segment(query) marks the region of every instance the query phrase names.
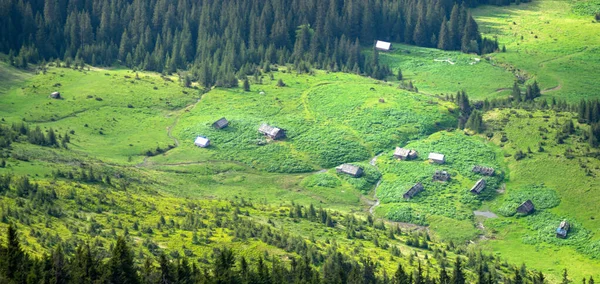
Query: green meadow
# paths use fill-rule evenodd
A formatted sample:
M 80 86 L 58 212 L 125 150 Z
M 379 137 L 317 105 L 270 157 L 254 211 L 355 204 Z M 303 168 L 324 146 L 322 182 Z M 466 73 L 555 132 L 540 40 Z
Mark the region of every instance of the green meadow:
M 138 254 L 156 254 L 161 250 L 202 259 L 211 254 L 213 249 L 227 245 L 252 258 L 271 256 L 290 257 L 301 255 L 295 248 L 267 242 L 265 235 L 290 239 L 299 238 L 321 252 L 333 247 L 356 258 L 377 256 L 388 273 L 394 270 L 399 258 L 404 266 L 414 268 L 420 261 L 443 267 L 442 249 L 452 259 L 459 255 L 471 256 L 479 250 L 493 255 L 498 271 L 509 272 L 511 264 L 545 272 L 551 282 L 558 282 L 565 267 L 573 280 L 597 274 L 600 266 L 600 165 L 598 150 L 590 148 L 586 138 L 589 126 L 578 122 L 576 113 L 498 108 L 484 113 L 485 133 L 457 130 L 457 105 L 434 96 L 464 90 L 472 100 L 506 98 L 515 79 L 524 78 L 521 86 L 537 80 L 542 88 L 542 99 L 559 98 L 574 103 L 581 99 L 597 98 L 599 86 L 600 23 L 591 21 L 598 1 L 562 1 L 538 0 L 531 3 L 503 7 L 483 6 L 472 10 L 484 35 L 497 38 L 507 51 L 483 56 L 396 44 L 390 53 L 380 52 L 380 62 L 398 70 L 418 88 L 418 92 L 403 91 L 394 77 L 385 82 L 351 74 L 315 70 L 301 75 L 284 66 L 250 79 L 250 89 L 184 87 L 178 76 L 120 69 L 85 68 L 81 70 L 51 67 L 44 73 L 21 72 L 0 62 L 0 124 L 25 123 L 46 132 L 53 128 L 59 136 L 69 135 L 68 149 L 35 146 L 22 139 L 0 153 L 7 164 L 0 173 L 26 176 L 57 196 L 55 203 L 21 208 L 20 199 L 3 195 L 0 216 L 18 219 L 30 253 L 46 252 L 60 240 L 94 237 L 101 247 L 116 235 L 131 234 Z M 331 213 L 336 223 L 330 226 L 292 214 L 297 205 L 306 209 L 312 204 Z M 286 130 L 286 139 L 267 140 L 257 129 L 264 123 Z M 335 167 L 344 163 L 359 165 L 366 172 L 357 179 L 336 172 Z M 417 150 L 418 158 L 407 162 L 392 157 L 396 146 Z M 112 183 L 80 181 L 79 174 L 92 170 L 104 177 L 114 177 Z M 517 205 L 532 199 L 537 211 L 527 217 L 516 213 Z M 572 224 L 568 239 L 556 238 L 554 231 L 563 219 Z M 419 181 L 425 189 L 409 201 L 401 195 Z M 569 120 L 576 128 L 563 142 L 555 138 Z M 493 167 L 497 175 L 484 176 L 471 172 L 474 165 Z M 427 158 L 430 151 L 446 155 L 446 164 L 431 164 Z M 452 177 L 447 183 L 431 180 L 436 170 L 447 171 Z M 428 250 L 407 244 L 414 238 L 430 238 Z M 468 191 L 482 177 L 488 185 L 478 196 Z M 202 149 L 192 144 L 197 136 L 209 137 L 211 146 Z M 252 233 L 240 233 L 234 225 L 242 215 Z M 222 117 L 228 118 L 229 126 L 219 131 L 211 124 Z M 72 178 L 57 176 L 57 171 L 76 173 Z M 59 100 L 48 98 L 56 90 L 62 94 Z M 262 225 L 277 233 L 261 233 Z M 280 79 L 286 86 L 276 86 Z
M 594 9 L 582 3 L 591 3 L 595 1 L 566 1 L 540 0 L 525 4 L 502 7 L 487 6 L 474 9 L 473 14 L 478 22 L 481 32 L 488 37 L 496 37 L 501 44 L 506 45 L 507 52 L 490 55 L 497 65 L 504 66 L 509 70 L 524 75 L 529 81 L 538 80 L 544 95 L 574 101 L 584 98 L 594 98 L 598 93 L 599 84 L 597 78 L 599 73 L 597 67 L 600 63 L 600 39 L 597 35 L 600 30 L 600 24 L 594 22 L 591 13 L 581 13 Z

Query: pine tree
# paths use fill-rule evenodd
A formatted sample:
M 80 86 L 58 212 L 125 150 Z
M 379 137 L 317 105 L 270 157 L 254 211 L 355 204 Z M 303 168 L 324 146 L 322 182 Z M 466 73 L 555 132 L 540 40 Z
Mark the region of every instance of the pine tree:
M 439 40 L 437 46 L 438 49 L 447 50 L 451 50 L 452 48 L 452 44 L 450 36 L 450 32 L 449 30 L 447 21 L 445 17 L 444 18 L 440 27 Z
M 249 92 L 250 90 L 250 84 L 248 79 L 247 76 L 244 76 L 243 87 L 244 91 Z
M 562 279 L 561 284 L 567 284 L 571 282 L 568 278 L 568 274 L 566 269 L 563 270 L 563 275 Z
M 515 101 L 520 102 L 522 101 L 521 95 L 521 91 L 516 81 L 515 81 L 512 88 L 512 96 Z
M 112 252 L 112 255 L 110 259 L 107 264 L 106 276 L 107 280 L 113 283 L 125 283 L 136 284 L 139 282 L 135 266 L 134 267 L 133 255 L 128 246 L 124 237 L 118 236 L 116 244 Z
M 465 284 L 465 279 L 460 257 L 457 257 L 456 260 L 451 281 L 452 284 Z
M 401 264 L 399 263 L 396 271 L 393 278 L 393 283 L 396 284 L 408 284 L 412 282 L 409 277 L 404 270 Z
M 25 270 L 24 272 L 25 264 L 24 266 L 27 257 L 23 251 L 20 244 L 18 237 L 17 231 L 13 225 L 9 223 L 7 234 L 7 240 L 6 255 L 2 257 L 5 258 L 4 265 L 6 266 L 2 268 L 2 274 L 6 275 L 6 278 L 13 280 L 17 283 L 23 283 L 25 279 Z

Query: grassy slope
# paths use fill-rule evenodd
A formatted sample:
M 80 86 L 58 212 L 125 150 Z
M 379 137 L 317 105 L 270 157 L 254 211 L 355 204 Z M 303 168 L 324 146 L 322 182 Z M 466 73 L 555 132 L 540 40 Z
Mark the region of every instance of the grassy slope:
M 505 64 L 524 71 L 533 79 L 538 80 L 545 95 L 576 101 L 582 98 L 591 98 L 597 96 L 597 91 L 600 86 L 597 79 L 600 74 L 597 67 L 600 63 L 600 39 L 597 35 L 600 30 L 600 24 L 592 23 L 593 17 L 576 15 L 572 11 L 572 1 L 552 0 L 539 0 L 517 6 L 499 7 L 487 6 L 474 9 L 473 13 L 480 26 L 480 30 L 487 36 L 497 36 L 500 44 L 506 44 L 507 52 L 491 55 L 498 64 Z
M 377 210 L 378 214 L 398 221 L 409 222 L 419 222 L 432 225 L 442 239 L 463 242 L 473 239 L 479 232 L 475 228 L 472 210 L 480 208 L 482 200 L 489 200 L 495 198 L 495 189 L 499 187 L 501 180 L 501 175 L 494 177 L 486 177 L 472 173 L 471 168 L 475 165 L 482 165 L 496 168 L 499 173 L 503 171 L 503 167 L 496 159 L 500 152 L 492 144 L 486 143 L 478 137 L 470 137 L 458 132 L 438 132 L 423 140 L 408 143 L 405 148 L 414 149 L 419 153 L 419 159 L 412 161 L 401 161 L 391 158 L 391 152 L 378 160 L 378 164 L 383 174 L 383 181 L 378 189 L 377 195 L 384 205 Z M 401 195 L 417 182 L 424 184 L 425 190 L 409 201 L 404 201 Z M 427 155 L 431 152 L 438 152 L 446 155 L 447 163 L 440 165 L 428 164 Z M 487 182 L 486 189 L 478 196 L 472 195 L 469 190 L 479 178 L 484 178 Z M 447 170 L 451 176 L 451 180 L 447 183 L 432 181 L 432 175 L 437 170 Z M 462 230 L 445 230 L 451 227 L 460 227 Z
M 555 275 L 559 274 L 562 267 L 566 267 L 574 278 L 595 273 L 600 265 L 598 247 L 600 236 L 598 216 L 596 208 L 600 197 L 598 178 L 600 163 L 597 159 L 583 157 L 590 148 L 575 135 L 568 139 L 565 144 L 556 144 L 554 137 L 566 120 L 571 118 L 571 114 L 562 114 L 558 116 L 551 112 L 539 112 L 531 113 L 524 111 L 515 112 L 505 110 L 486 113 L 486 122 L 497 131 L 492 141 L 502 147 L 504 153 L 509 155 L 503 159 L 508 166 L 510 180 L 506 183 L 506 192 L 497 199 L 486 203 L 484 207 L 492 208 L 494 212 L 501 213 L 503 208 L 513 200 L 520 202 L 532 197 L 540 208 L 534 215 L 521 218 L 509 217 L 501 217 L 484 221 L 487 231 L 494 240 L 484 241 L 482 246 L 514 261 L 523 261 L 533 268 L 551 272 Z M 567 240 L 556 239 L 553 231 L 563 218 L 574 224 Z M 533 150 L 525 159 L 517 161 L 511 156 L 517 150 L 527 151 L 528 146 Z M 574 150 L 575 159 L 568 159 L 563 155 L 568 147 Z M 545 143 L 543 152 L 537 152 L 539 142 Z M 508 141 L 502 143 L 500 133 L 505 133 Z M 591 176 L 587 175 L 582 165 L 591 170 Z M 559 201 L 558 206 L 554 207 L 554 200 Z M 559 197 L 552 197 L 554 191 Z M 543 208 L 548 204 L 553 204 L 548 208 Z M 596 260 L 589 259 L 596 256 Z
M 466 91 L 472 99 L 503 97 L 507 94 L 506 88 L 510 88 L 515 78 L 513 74 L 502 67 L 497 66 L 477 55 L 466 54 L 454 51 L 444 51 L 436 49 L 424 48 L 401 44 L 393 44 L 394 50 L 388 53 L 380 52 L 380 62 L 390 65 L 396 74 L 399 67 L 402 71 L 404 79 L 413 81 L 414 85 L 422 92 L 432 94 L 449 93 L 453 94 L 460 90 Z M 449 59 L 453 64 L 442 61 L 436 61 Z M 481 60 L 476 63 L 476 58 Z

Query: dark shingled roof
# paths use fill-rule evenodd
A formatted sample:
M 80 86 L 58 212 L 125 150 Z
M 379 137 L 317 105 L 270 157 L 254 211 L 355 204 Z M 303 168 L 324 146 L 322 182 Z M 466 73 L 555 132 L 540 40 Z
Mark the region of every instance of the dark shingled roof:
M 473 167 L 472 171 L 476 173 L 479 173 L 484 175 L 493 176 L 495 171 L 495 169 L 490 167 L 486 167 L 477 165 Z
M 223 117 L 212 124 L 213 127 L 217 129 L 221 129 L 227 127 L 229 123 L 229 121 L 224 117 Z
M 527 200 L 527 201 L 523 203 L 517 208 L 517 212 L 523 214 L 528 214 L 534 211 L 535 209 L 533 204 L 531 200 Z
M 356 177 L 360 176 L 363 172 L 362 168 L 359 168 L 361 167 L 350 164 L 343 164 L 335 168 L 338 173 L 343 173 L 348 174 L 352 176 Z
M 259 128 L 259 132 L 270 137 L 270 138 L 275 139 L 285 137 L 285 131 L 279 128 L 271 126 L 267 124 L 263 123 Z
M 448 181 L 450 178 L 450 174 L 446 171 L 444 171 L 436 170 L 433 176 L 433 180 L 436 181 Z
M 483 179 L 481 179 L 477 181 L 470 191 L 473 193 L 478 194 L 484 189 L 486 185 L 486 181 Z
M 424 189 L 422 184 L 419 182 L 412 187 L 405 193 L 403 194 L 403 198 L 405 199 L 409 199 L 413 197 Z

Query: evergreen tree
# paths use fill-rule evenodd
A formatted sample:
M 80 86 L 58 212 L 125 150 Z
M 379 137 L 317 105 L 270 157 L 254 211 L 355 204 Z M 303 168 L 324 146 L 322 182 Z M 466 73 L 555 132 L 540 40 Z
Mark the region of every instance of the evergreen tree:
M 401 264 L 399 263 L 396 271 L 393 278 L 393 282 L 391 283 L 398 284 L 407 284 L 412 283 L 411 279 L 412 278 L 408 276 L 404 270 Z
M 106 280 L 112 283 L 119 283 L 136 284 L 139 282 L 138 277 L 135 266 L 134 267 L 133 255 L 128 246 L 124 237 L 118 236 L 116 244 L 112 251 L 112 255 L 107 265 L 106 274 Z
M 250 84 L 248 79 L 247 76 L 244 76 L 244 78 L 243 87 L 244 91 L 249 92 L 250 90 Z
M 452 49 L 452 45 L 449 28 L 448 29 L 448 24 L 446 19 L 445 16 L 440 27 L 439 40 L 437 46 L 438 49 L 446 50 L 450 50 Z
M 455 265 L 453 270 L 453 274 L 450 283 L 455 284 L 464 284 L 465 282 L 465 278 L 462 266 L 460 257 L 457 257 L 456 260 Z

